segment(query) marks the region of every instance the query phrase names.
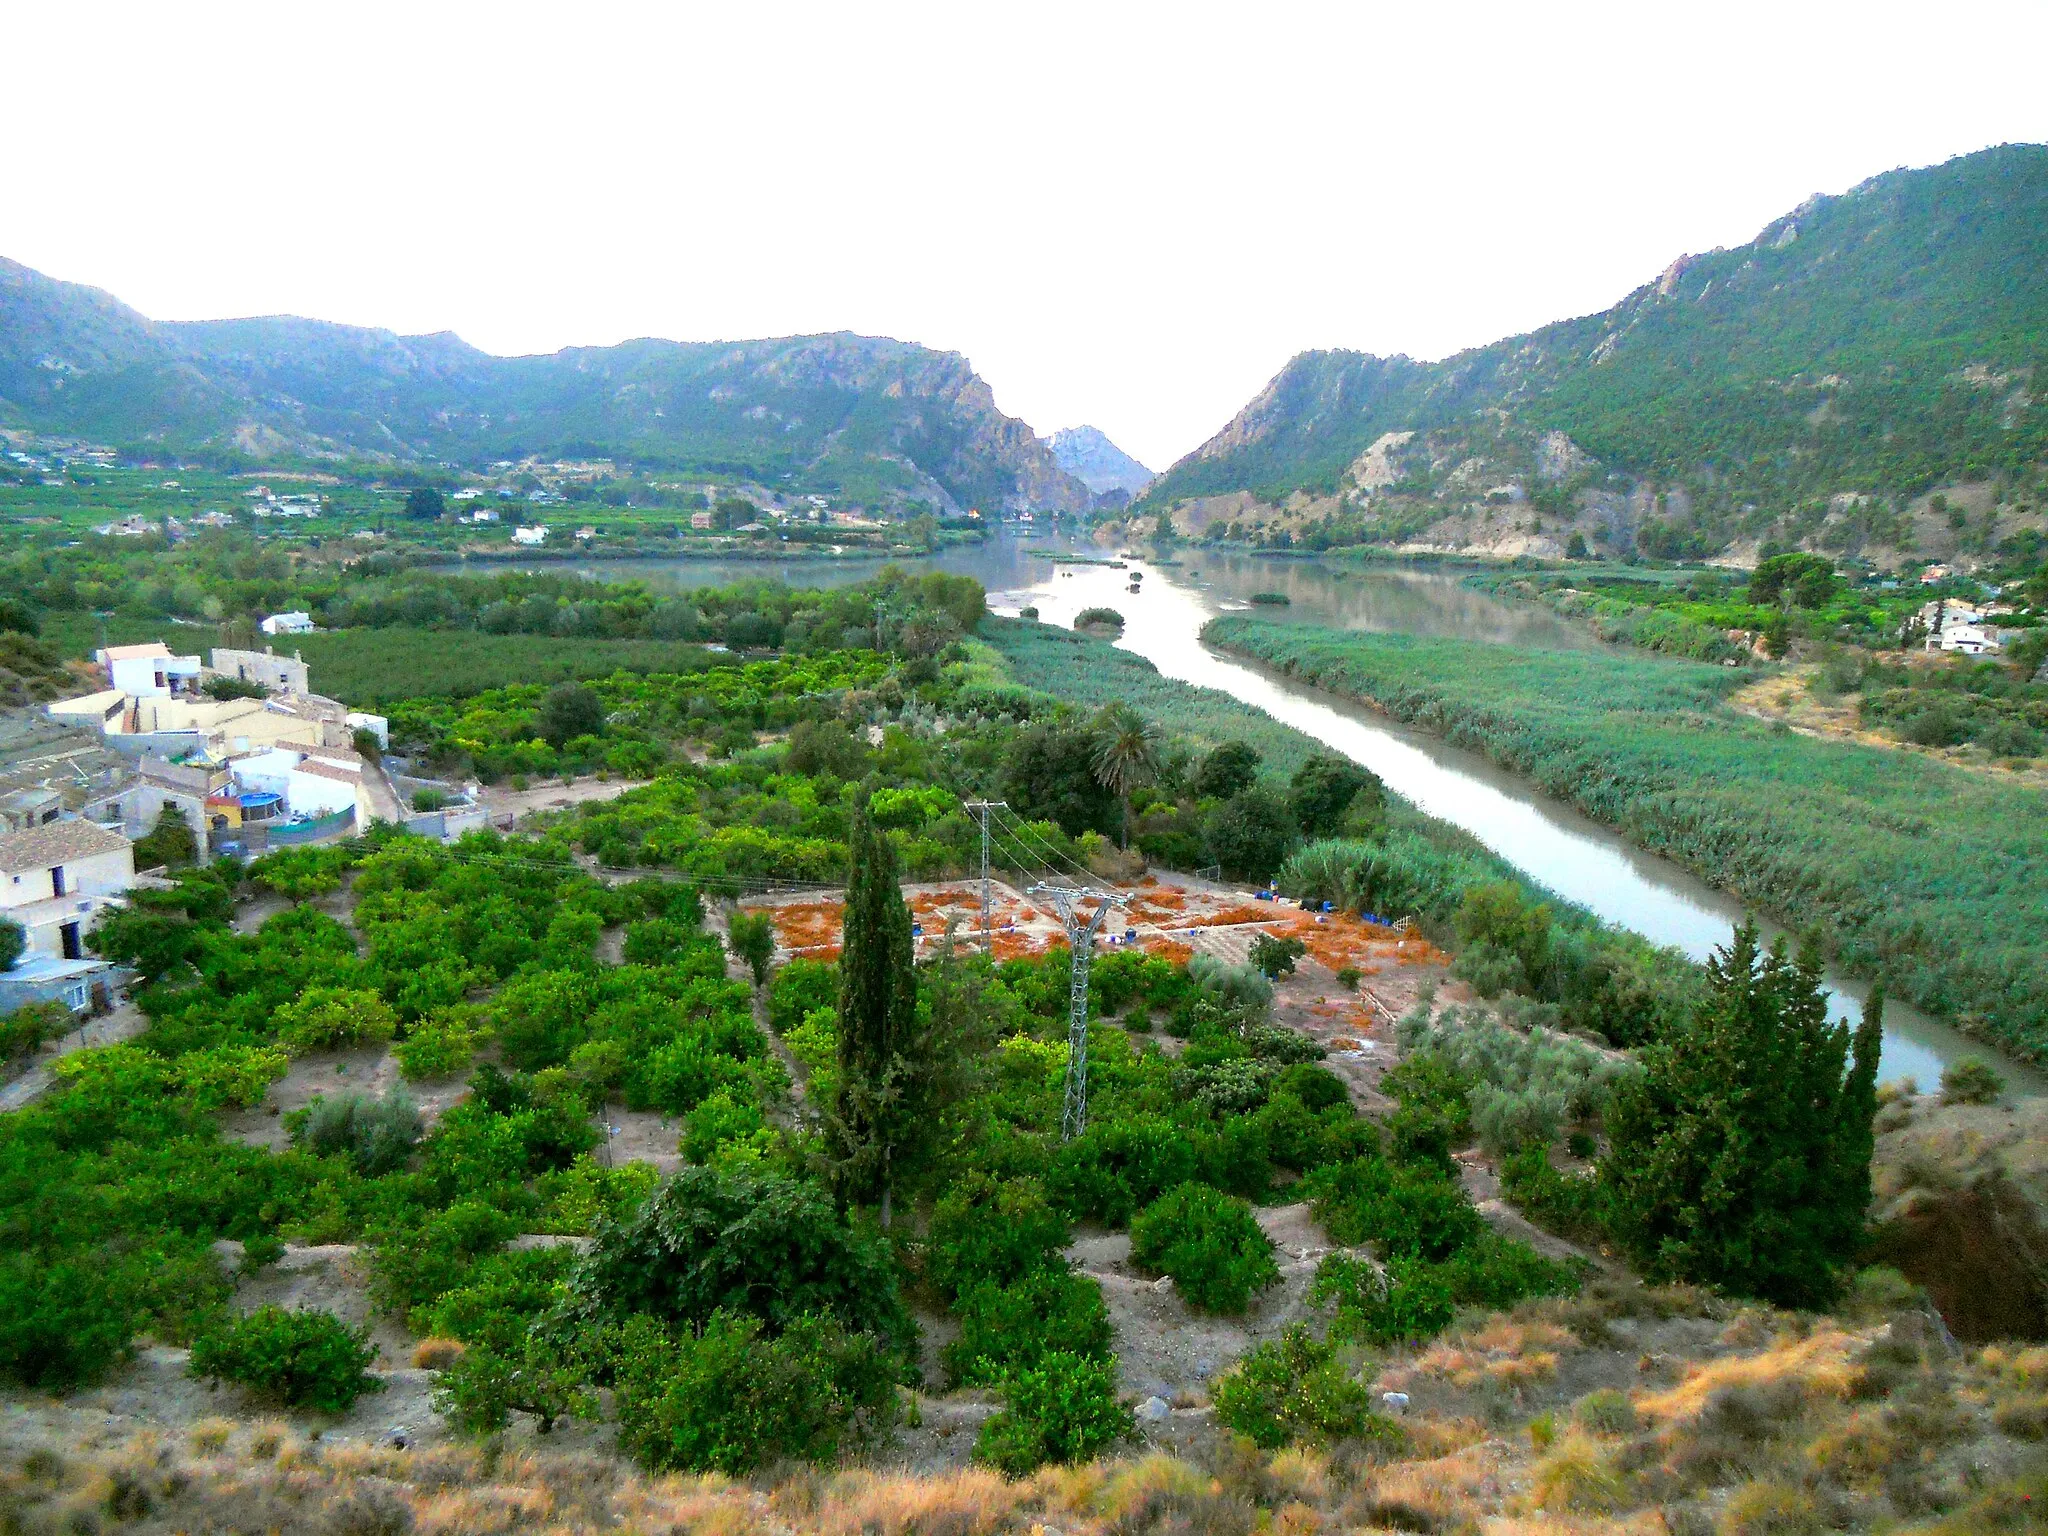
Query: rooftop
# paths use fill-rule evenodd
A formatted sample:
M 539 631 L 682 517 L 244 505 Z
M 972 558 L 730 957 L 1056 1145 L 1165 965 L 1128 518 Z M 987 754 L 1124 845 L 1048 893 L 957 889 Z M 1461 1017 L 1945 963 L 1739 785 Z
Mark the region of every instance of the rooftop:
M 106 661 L 113 661 L 147 657 L 154 658 L 169 658 L 172 654 L 164 642 L 157 641 L 141 644 L 107 647 L 103 653 Z
M 9 871 L 46 868 L 70 861 L 118 851 L 130 846 L 128 838 L 119 833 L 85 819 L 61 820 L 0 837 L 0 869 Z

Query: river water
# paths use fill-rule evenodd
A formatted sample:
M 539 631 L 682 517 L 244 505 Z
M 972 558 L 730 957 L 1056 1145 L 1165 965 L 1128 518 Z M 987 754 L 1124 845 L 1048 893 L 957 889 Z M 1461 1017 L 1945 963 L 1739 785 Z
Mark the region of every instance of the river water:
M 1045 545 L 1000 538 L 978 548 L 952 550 L 921 564 L 975 576 L 988 589 L 991 611 L 1008 615 L 1035 605 L 1043 622 L 1066 625 L 1086 606 L 1114 607 L 1127 621 L 1119 646 L 1145 657 L 1167 676 L 1230 693 L 1365 766 L 1423 811 L 1459 826 L 1549 890 L 1611 922 L 1701 961 L 1728 941 L 1745 908 L 1671 862 L 1632 847 L 1620 836 L 1481 757 L 1345 701 L 1208 650 L 1197 637 L 1210 617 L 1246 607 L 1253 592 L 1285 592 L 1288 606 L 1260 606 L 1261 617 L 1337 628 L 1461 638 L 1547 649 L 1602 649 L 1604 643 L 1545 609 L 1502 601 L 1464 586 L 1457 575 L 1407 568 L 1346 568 L 1192 550 L 1163 568 L 1144 556 L 1129 562 L 1144 573 L 1140 593 L 1127 591 L 1129 572 L 1106 566 L 1054 562 Z M 1949 1026 L 1895 998 L 1887 1001 L 1881 1075 L 1887 1081 L 1910 1077 L 1931 1088 L 1945 1064 L 1963 1057 L 1994 1058 L 2014 1093 L 2048 1094 L 2048 1078 L 1966 1039 Z M 602 579 L 636 579 L 658 587 L 696 587 L 777 573 L 793 585 L 834 586 L 865 580 L 885 561 L 761 563 L 695 560 L 594 562 L 575 568 Z M 1854 1018 L 1867 992 L 1865 984 L 1831 972 L 1826 978 L 1833 1017 Z

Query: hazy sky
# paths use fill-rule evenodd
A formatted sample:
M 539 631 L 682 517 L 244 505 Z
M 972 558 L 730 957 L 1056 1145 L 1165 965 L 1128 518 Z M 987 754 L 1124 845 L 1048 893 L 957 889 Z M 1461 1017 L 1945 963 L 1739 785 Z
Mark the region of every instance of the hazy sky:
M 290 312 L 411 332 L 450 329 L 497 353 L 652 336 L 707 340 L 853 328 L 965 352 L 1011 411 L 1043 430 L 1089 421 L 1157 468 L 1211 435 L 1298 349 L 1334 345 L 1430 357 L 1611 303 L 1683 251 L 1738 243 L 1809 194 L 2002 141 L 2048 139 L 2048 4 L 1479 5 L 1097 4 L 548 4 L 11 4 L 0 12 L 0 130 L 10 148 L 0 200 L 0 252 L 56 276 L 98 284 L 159 319 Z

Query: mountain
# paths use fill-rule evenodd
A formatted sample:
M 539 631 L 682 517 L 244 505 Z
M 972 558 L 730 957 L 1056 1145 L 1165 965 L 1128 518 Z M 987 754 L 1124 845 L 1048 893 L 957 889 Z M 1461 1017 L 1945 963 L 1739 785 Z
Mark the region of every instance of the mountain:
M 1771 536 L 1843 550 L 1908 548 L 1927 535 L 1927 492 L 1947 486 L 1989 487 L 1958 500 L 1998 524 L 1961 530 L 1960 540 L 1991 536 L 2033 515 L 2024 487 L 2048 455 L 2048 146 L 2012 145 L 1874 178 L 1840 196 L 1815 196 L 1734 249 L 1682 257 L 1610 309 L 1432 362 L 1338 350 L 1301 353 L 1217 435 L 1153 482 L 1143 506 L 1185 508 L 1191 520 L 1264 517 L 1286 505 L 1307 535 L 1451 544 L 1512 528 L 1520 536 L 1584 524 L 1610 542 L 1662 553 L 1703 554 Z
M 1098 429 L 1085 425 L 1055 431 L 1048 440 L 1060 468 L 1079 480 L 1098 496 L 1114 491 L 1135 497 L 1155 478 L 1155 473 L 1127 454 Z
M 944 508 L 1010 505 L 1083 512 L 1093 499 L 1028 425 L 997 410 L 990 388 L 959 354 L 846 333 L 722 344 L 643 340 L 513 359 L 486 354 L 448 333 L 414 337 L 288 316 L 188 323 L 152 322 L 107 294 L 0 260 L 0 426 L 264 460 L 304 458 L 475 463 L 532 455 L 623 458 L 651 468 L 731 475 L 875 502 L 924 499 Z

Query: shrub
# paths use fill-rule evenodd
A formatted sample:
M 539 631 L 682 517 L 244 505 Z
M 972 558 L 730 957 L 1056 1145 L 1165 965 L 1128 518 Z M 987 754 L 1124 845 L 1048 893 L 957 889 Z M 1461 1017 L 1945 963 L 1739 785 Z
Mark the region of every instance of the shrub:
M 1213 858 L 1228 879 L 1264 880 L 1278 870 L 1297 840 L 1294 822 L 1282 798 L 1274 791 L 1255 783 L 1214 807 L 1204 819 L 1203 832 Z
M 1382 1271 L 1368 1262 L 1339 1254 L 1330 1256 L 1321 1263 L 1310 1291 L 1312 1305 L 1336 1305 L 1330 1328 L 1331 1339 L 1378 1345 L 1431 1338 L 1450 1324 L 1456 1307 L 1451 1282 L 1439 1266 L 1411 1258 L 1391 1258 Z
M 756 1144 L 767 1132 L 766 1120 L 757 1102 L 750 1096 L 721 1088 L 705 1098 L 686 1116 L 679 1150 L 694 1163 L 709 1163 L 722 1147 L 739 1144 Z
M 376 993 L 367 989 L 310 987 L 295 1001 L 278 1008 L 272 1018 L 280 1040 L 293 1054 L 332 1049 L 344 1049 L 391 1039 L 398 1021 L 390 1006 Z
M 410 1081 L 427 1081 L 452 1077 L 468 1069 L 487 1030 L 464 1009 L 444 1009 L 413 1027 L 405 1039 L 395 1044 L 394 1051 L 402 1075 Z
M 1567 1174 L 1555 1168 L 1545 1147 L 1531 1146 L 1505 1159 L 1501 1165 L 1501 1188 L 1503 1196 L 1534 1223 L 1563 1237 L 1598 1239 L 1604 1234 L 1598 1181 L 1590 1174 Z
M 285 1076 L 290 1065 L 285 1051 L 273 1047 L 224 1045 L 187 1053 L 177 1058 L 174 1071 L 177 1081 L 199 1107 L 209 1111 L 227 1107 L 247 1108 L 264 1101 L 269 1084 Z
M 1024 1369 L 1036 1367 L 1047 1354 L 1055 1352 L 1099 1360 L 1109 1360 L 1115 1338 L 1098 1281 L 1061 1267 L 1036 1269 L 1010 1284 L 978 1283 L 964 1291 L 954 1307 L 962 1327 L 959 1336 L 942 1351 L 942 1361 L 955 1385 L 996 1385 Z
M 445 1366 L 434 1393 L 434 1407 L 471 1433 L 488 1434 L 503 1430 L 514 1410 L 535 1416 L 537 1432 L 546 1436 L 564 1416 L 596 1418 L 600 1409 L 591 1388 L 591 1367 L 574 1349 L 565 1347 L 555 1329 L 543 1326 L 523 1329 L 516 1341 L 502 1348 L 489 1343 L 455 1347 L 452 1360 L 444 1351 Z
M 1132 1258 L 1140 1267 L 1173 1276 L 1176 1289 L 1189 1304 L 1201 1310 L 1232 1314 L 1244 1311 L 1253 1295 L 1279 1280 L 1271 1241 L 1259 1226 L 1249 1204 L 1203 1184 L 1187 1183 L 1177 1186 L 1132 1221 Z
M 1170 1189 L 1194 1177 L 1198 1170 L 1196 1149 L 1186 1134 L 1170 1121 L 1153 1115 L 1094 1121 L 1082 1136 L 1062 1147 L 1047 1177 L 1048 1188 L 1059 1207 L 1076 1219 L 1092 1219 L 1113 1227 L 1128 1224 L 1135 1212 Z
M 1272 988 L 1266 977 L 1254 965 L 1237 965 L 1206 953 L 1198 953 L 1190 958 L 1186 968 L 1187 977 L 1199 992 L 1229 1007 L 1265 1008 L 1271 1002 Z
M 1982 1060 L 1970 1059 L 1953 1063 L 1944 1068 L 1941 1079 L 1941 1103 L 1949 1104 L 1987 1105 L 1996 1103 L 2004 1094 L 2006 1086 L 2001 1074 Z
M 1343 1080 L 1327 1068 L 1311 1063 L 1298 1063 L 1283 1070 L 1272 1086 L 1273 1095 L 1291 1097 L 1311 1111 L 1321 1111 L 1340 1105 L 1350 1105 L 1349 1091 Z
M 1249 952 L 1250 963 L 1263 976 L 1272 981 L 1293 974 L 1296 960 L 1306 953 L 1306 947 L 1301 939 L 1290 937 L 1275 937 L 1261 933 L 1252 940 Z
M 1121 629 L 1124 625 L 1124 618 L 1117 610 L 1099 606 L 1082 609 L 1075 617 L 1074 628 L 1078 630 L 1097 626 Z
M 893 1348 L 907 1343 L 914 1334 L 899 1297 L 889 1252 L 871 1234 L 852 1227 L 821 1188 L 808 1180 L 725 1166 L 682 1168 L 649 1200 L 621 1222 L 605 1224 L 576 1281 L 578 1290 L 605 1308 L 620 1314 L 642 1312 L 679 1325 L 706 1325 L 714 1312 L 757 1315 L 773 1329 L 814 1314 L 833 1317 L 850 1330 L 871 1332 Z
M 1438 1263 L 1481 1235 L 1485 1225 L 1459 1186 L 1428 1167 L 1370 1158 L 1316 1170 L 1303 1182 L 1319 1220 L 1334 1241 L 1350 1247 L 1373 1242 L 1389 1257 L 1414 1257 Z
M 413 1100 L 396 1086 L 379 1099 L 352 1092 L 314 1099 L 294 1133 L 295 1141 L 321 1155 L 342 1154 L 350 1156 L 359 1172 L 373 1177 L 402 1166 L 422 1137 L 423 1121 Z
M 830 1316 L 808 1313 L 795 1316 L 778 1336 L 768 1336 L 759 1317 L 720 1310 L 711 1314 L 700 1331 L 664 1332 L 646 1318 L 635 1319 L 625 1330 L 616 1374 L 621 1446 L 650 1471 L 718 1472 L 737 1477 L 778 1459 L 826 1464 L 836 1459 L 844 1442 L 863 1440 L 892 1421 L 896 1403 L 893 1365 L 868 1336 L 848 1331 Z
M 1318 1444 L 1375 1433 L 1375 1437 L 1398 1441 L 1399 1432 L 1390 1422 L 1372 1415 L 1370 1389 L 1347 1374 L 1337 1359 L 1337 1346 L 1317 1341 L 1304 1324 L 1295 1324 L 1278 1340 L 1267 1340 L 1249 1353 L 1217 1385 L 1214 1397 L 1217 1420 L 1268 1451 L 1297 1440 Z
M 1621 1435 L 1634 1431 L 1637 1420 L 1633 1404 L 1623 1392 L 1609 1388 L 1594 1391 L 1579 1399 L 1573 1407 L 1573 1417 L 1576 1422 L 1593 1433 L 1605 1435 Z
M 775 947 L 774 928 L 767 912 L 735 912 L 728 925 L 728 945 L 733 955 L 747 965 L 757 986 L 766 985 Z
M 381 1389 L 382 1384 L 364 1370 L 377 1357 L 366 1328 L 351 1328 L 324 1311 L 290 1311 L 274 1306 L 266 1306 L 194 1341 L 188 1366 L 194 1377 L 235 1382 L 290 1406 L 330 1413 L 344 1413 L 363 1393 Z
M 975 1285 L 1009 1286 L 1036 1270 L 1064 1265 L 1059 1253 L 1068 1240 L 1069 1221 L 1050 1204 L 1039 1181 L 1029 1178 L 998 1180 L 976 1173 L 962 1179 L 936 1204 L 928 1238 L 927 1278 L 944 1293 L 953 1297 Z
M 974 1458 L 1016 1478 L 1024 1476 L 1047 1462 L 1069 1464 L 1092 1459 L 1135 1431 L 1131 1411 L 1117 1399 L 1115 1364 L 1058 1352 L 1046 1354 L 1036 1367 L 1018 1373 L 1006 1384 L 1006 1408 L 985 1422 L 975 1445 Z
M 76 1021 L 68 1008 L 61 1002 L 49 1000 L 25 1004 L 0 1018 L 0 1061 L 10 1061 L 33 1052 L 46 1041 L 60 1037 L 74 1027 Z M 21 933 L 20 926 L 0 921 L 0 960 L 4 960 L 7 947 Z M 8 934 L 8 927 L 14 930 L 13 937 Z

